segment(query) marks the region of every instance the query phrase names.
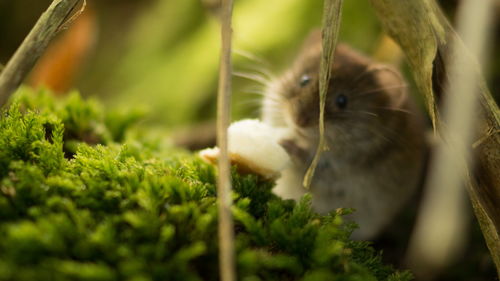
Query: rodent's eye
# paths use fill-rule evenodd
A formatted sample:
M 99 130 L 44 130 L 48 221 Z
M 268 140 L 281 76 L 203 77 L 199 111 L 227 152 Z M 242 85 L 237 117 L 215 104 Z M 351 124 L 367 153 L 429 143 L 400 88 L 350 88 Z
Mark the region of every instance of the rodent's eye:
M 348 99 L 347 98 L 344 94 L 341 94 L 337 96 L 336 100 L 336 104 L 338 108 L 343 109 L 347 106 Z
M 311 77 L 309 75 L 305 74 L 301 76 L 300 81 L 299 83 L 301 87 L 304 87 L 310 83 L 311 79 Z

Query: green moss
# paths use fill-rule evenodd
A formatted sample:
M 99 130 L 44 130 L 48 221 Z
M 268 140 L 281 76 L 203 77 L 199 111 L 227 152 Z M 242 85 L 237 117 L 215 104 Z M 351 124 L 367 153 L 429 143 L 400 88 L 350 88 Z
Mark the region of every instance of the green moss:
M 218 280 L 217 212 L 216 201 L 215 170 L 192 155 L 181 156 L 157 149 L 139 142 L 119 144 L 133 118 L 125 115 L 121 118 L 107 118 L 97 103 L 85 101 L 75 94 L 63 101 L 57 102 L 47 94 L 34 95 L 24 88 L 22 95 L 2 115 L 0 122 L 0 241 L 0 280 Z M 252 175 L 241 176 L 233 170 L 234 206 L 238 274 L 241 280 L 412 280 L 408 272 L 397 272 L 390 267 L 382 264 L 380 257 L 367 243 L 348 240 L 353 227 L 342 223 L 341 212 L 321 216 L 311 211 L 309 197 L 305 196 L 299 204 L 282 200 L 271 194 L 272 184 Z M 68 141 L 76 144 L 70 155 L 63 153 Z M 88 135 L 96 136 L 97 141 L 89 141 Z
M 90 144 L 107 144 L 124 141 L 127 128 L 133 125 L 143 116 L 144 112 L 140 110 L 130 111 L 125 112 L 113 109 L 105 111 L 99 102 L 91 99 L 83 101 L 78 92 L 70 92 L 67 97 L 56 99 L 47 90 L 42 90 L 35 92 L 29 88 L 22 87 L 15 96 L 14 102 L 17 103 L 22 111 L 36 111 L 40 115 L 56 117 L 58 121 L 64 125 L 64 149 L 67 154 L 71 154 L 75 153 L 78 142 L 84 142 Z M 52 129 L 52 124 L 46 124 L 49 136 Z

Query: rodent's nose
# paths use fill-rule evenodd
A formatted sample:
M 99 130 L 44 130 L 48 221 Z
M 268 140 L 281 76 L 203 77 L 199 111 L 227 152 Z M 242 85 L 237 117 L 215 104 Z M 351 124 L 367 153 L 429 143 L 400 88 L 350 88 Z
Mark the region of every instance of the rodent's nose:
M 295 119 L 295 122 L 298 126 L 303 128 L 312 126 L 314 121 L 311 115 L 306 113 L 301 113 L 297 115 L 296 115 L 294 119 Z
M 296 124 L 300 127 L 306 127 L 306 126 L 308 122 L 307 118 L 305 118 L 302 116 L 296 116 L 295 121 Z
M 294 104 L 292 111 L 293 119 L 296 125 L 302 128 L 312 127 L 317 124 L 319 115 L 318 111 L 315 109 L 312 101 L 301 100 Z

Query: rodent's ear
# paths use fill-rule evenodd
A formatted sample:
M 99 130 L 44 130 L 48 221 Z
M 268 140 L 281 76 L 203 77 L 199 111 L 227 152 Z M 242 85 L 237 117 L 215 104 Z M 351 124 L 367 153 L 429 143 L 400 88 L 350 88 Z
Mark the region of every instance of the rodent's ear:
M 321 29 L 317 28 L 315 28 L 310 32 L 308 36 L 304 42 L 302 46 L 302 49 L 307 49 L 319 45 L 317 44 L 321 45 L 322 36 L 321 35 Z
M 302 67 L 304 67 L 304 63 L 308 65 L 314 64 L 320 58 L 322 46 L 321 35 L 321 29 L 314 29 L 303 43 L 300 50 L 296 63 Z
M 302 46 L 302 50 L 320 46 L 321 48 L 322 44 L 322 33 L 320 28 L 315 28 L 310 32 L 308 36 L 304 41 Z M 343 43 L 339 42 L 338 41 L 337 48 L 345 49 L 350 51 L 353 52 L 353 49 Z
M 404 78 L 400 72 L 396 69 L 394 67 L 382 64 L 375 64 L 370 67 L 374 74 L 379 84 L 382 85 L 387 94 L 392 97 L 392 102 L 391 106 L 398 108 L 402 107 L 402 103 L 406 102 L 407 96 L 407 84 Z

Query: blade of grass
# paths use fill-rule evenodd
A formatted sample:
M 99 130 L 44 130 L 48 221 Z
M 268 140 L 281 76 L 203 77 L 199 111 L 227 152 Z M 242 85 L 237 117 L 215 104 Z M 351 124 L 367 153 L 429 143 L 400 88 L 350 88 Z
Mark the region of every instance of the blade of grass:
M 452 262 L 457 253 L 458 248 L 457 244 L 463 244 L 467 212 L 464 186 L 468 179 L 468 169 L 471 165 L 472 153 L 472 143 L 476 132 L 474 127 L 478 120 L 476 114 L 480 89 L 477 87 L 479 78 L 476 72 L 477 65 L 462 52 L 458 37 L 451 44 L 451 59 L 448 63 L 449 75 L 449 82 L 445 93 L 447 98 L 443 108 L 443 122 L 447 125 L 442 127 L 440 131 L 445 141 L 440 143 L 436 150 L 423 204 L 411 242 L 408 255 L 409 263 L 416 275 L 428 279 L 432 278 L 439 270 Z M 471 54 L 478 58 L 479 62 L 484 62 L 489 28 L 492 15 L 492 0 L 486 0 L 475 3 L 463 0 L 457 18 L 457 28 L 462 37 L 464 44 L 468 46 Z
M 70 14 L 74 11 L 80 0 L 55 0 L 41 16 L 33 28 L 9 61 L 3 70 L 0 75 L 0 106 L 4 105 L 10 96 L 19 86 L 28 74 L 38 59 L 45 50 L 50 42 L 55 36 L 66 24 L 74 19 L 74 16 L 70 18 Z
M 222 281 L 236 281 L 234 235 L 234 226 L 231 210 L 232 201 L 231 194 L 231 174 L 228 150 L 228 138 L 227 131 L 230 121 L 231 79 L 232 69 L 231 50 L 232 30 L 231 25 L 233 4 L 233 0 L 222 0 L 221 13 L 221 19 L 222 23 L 221 32 L 222 46 L 221 51 L 217 111 L 217 144 L 220 150 L 220 156 L 218 160 L 218 206 L 219 224 L 218 228 L 219 236 L 219 257 L 220 275 Z
M 325 129 L 324 122 L 324 116 L 326 99 L 330 77 L 334 59 L 334 54 L 337 43 L 342 15 L 342 8 L 343 0 L 324 0 L 324 7 L 322 27 L 322 54 L 320 66 L 319 93 L 320 97 L 319 134 L 320 134 L 319 143 L 314 158 L 304 177 L 303 184 L 306 189 L 309 189 L 317 166 L 321 156 L 322 152 L 328 149 L 325 142 L 324 133 Z

